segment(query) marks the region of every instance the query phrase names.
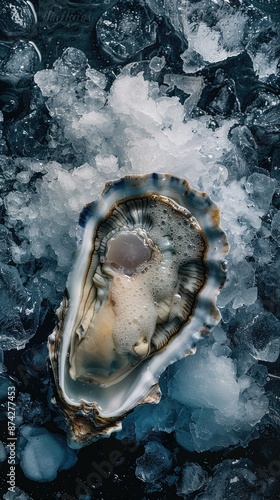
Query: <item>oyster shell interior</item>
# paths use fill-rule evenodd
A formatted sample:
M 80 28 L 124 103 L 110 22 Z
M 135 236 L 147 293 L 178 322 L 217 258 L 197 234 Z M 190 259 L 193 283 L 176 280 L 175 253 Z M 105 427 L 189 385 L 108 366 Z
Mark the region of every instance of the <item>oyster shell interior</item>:
M 80 410 L 91 414 L 91 431 L 87 430 L 86 435 L 111 432 L 118 426 L 121 418 L 137 405 L 147 401 L 159 401 L 157 382 L 160 375 L 168 365 L 187 354 L 192 348 L 197 338 L 220 319 L 215 304 L 216 295 L 226 278 L 221 264 L 227 249 L 226 237 L 219 226 L 219 213 L 215 204 L 203 193 L 192 190 L 186 181 L 167 175 L 153 174 L 148 176 L 129 177 L 107 184 L 100 198 L 83 209 L 80 218 L 81 236 L 76 260 L 68 279 L 67 292 L 59 313 L 59 325 L 50 340 L 50 351 L 59 399 L 66 414 L 71 415 L 72 430 L 79 441 L 72 416 Z

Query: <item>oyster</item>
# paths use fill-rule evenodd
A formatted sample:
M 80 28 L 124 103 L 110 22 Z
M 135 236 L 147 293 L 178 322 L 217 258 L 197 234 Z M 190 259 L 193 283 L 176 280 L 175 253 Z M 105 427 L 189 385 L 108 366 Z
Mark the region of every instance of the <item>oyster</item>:
M 150 174 L 143 176 L 130 176 L 108 183 L 97 201 L 85 206 L 80 216 L 80 234 L 76 259 L 68 279 L 66 292 L 58 312 L 58 324 L 49 339 L 50 358 L 55 380 L 56 399 L 69 424 L 69 440 L 72 447 L 80 447 L 121 428 L 121 419 L 138 404 L 159 402 L 160 391 L 157 383 L 160 375 L 168 365 L 194 351 L 196 341 L 219 321 L 219 313 L 215 306 L 216 297 L 225 280 L 224 257 L 228 250 L 225 234 L 219 226 L 219 210 L 206 194 L 191 189 L 186 180 L 163 174 Z

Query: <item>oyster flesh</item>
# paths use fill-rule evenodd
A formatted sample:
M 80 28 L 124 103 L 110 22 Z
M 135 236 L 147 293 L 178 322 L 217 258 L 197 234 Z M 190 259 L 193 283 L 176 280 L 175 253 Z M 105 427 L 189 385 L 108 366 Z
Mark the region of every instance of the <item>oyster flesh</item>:
M 68 421 L 70 446 L 80 447 L 121 428 L 121 419 L 139 404 L 160 401 L 160 391 L 157 384 L 159 377 L 168 365 L 194 351 L 196 341 L 219 321 L 219 313 L 215 306 L 216 298 L 225 280 L 224 257 L 228 250 L 225 234 L 219 226 L 219 210 L 206 194 L 191 189 L 187 181 L 165 174 L 150 174 L 142 176 L 130 176 L 108 183 L 98 199 L 85 207 L 80 216 L 80 238 L 75 262 L 68 278 L 66 292 L 58 313 L 58 324 L 49 339 L 50 358 L 54 376 L 57 402 Z

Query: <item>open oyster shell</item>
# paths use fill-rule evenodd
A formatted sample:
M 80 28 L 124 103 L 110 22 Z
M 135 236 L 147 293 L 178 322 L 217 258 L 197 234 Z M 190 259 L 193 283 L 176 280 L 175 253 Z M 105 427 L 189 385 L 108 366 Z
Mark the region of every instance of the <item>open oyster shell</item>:
M 159 402 L 161 394 L 157 384 L 159 377 L 169 364 L 193 352 L 197 340 L 219 321 L 220 315 L 215 306 L 216 298 L 225 280 L 224 257 L 228 250 L 225 234 L 219 226 L 219 210 L 206 194 L 191 189 L 186 180 L 163 174 L 151 174 L 143 176 L 130 176 L 108 183 L 98 199 L 84 208 L 80 216 L 80 232 L 76 260 L 68 279 L 66 293 L 58 312 L 58 324 L 49 340 L 49 349 L 56 390 L 56 399 L 69 424 L 69 444 L 74 447 L 80 447 L 121 428 L 121 419 L 138 404 Z

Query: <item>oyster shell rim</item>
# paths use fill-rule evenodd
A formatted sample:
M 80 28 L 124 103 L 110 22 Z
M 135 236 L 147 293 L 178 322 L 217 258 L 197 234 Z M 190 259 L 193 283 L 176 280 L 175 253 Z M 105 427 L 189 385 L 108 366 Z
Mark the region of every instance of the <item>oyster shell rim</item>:
M 189 329 L 191 322 L 193 331 L 189 336 L 190 343 L 179 356 L 175 355 L 161 368 L 156 361 L 150 363 L 149 371 L 154 370 L 154 374 L 148 377 L 148 387 L 138 400 L 131 405 L 125 410 L 121 407 L 115 414 L 109 415 L 103 413 L 101 408 L 96 402 L 84 401 L 77 403 L 66 399 L 59 381 L 59 355 L 63 334 L 64 321 L 67 311 L 67 298 L 62 299 L 62 307 L 65 313 L 60 315 L 58 327 L 49 338 L 49 347 L 50 359 L 53 371 L 57 396 L 63 413 L 67 415 L 69 421 L 71 438 L 70 442 L 78 447 L 88 444 L 98 436 L 109 435 L 120 428 L 122 419 L 137 406 L 147 402 L 159 402 L 160 398 L 158 384 L 158 379 L 167 366 L 187 355 L 193 353 L 195 342 L 204 335 L 208 335 L 209 329 L 218 323 L 220 319 L 220 313 L 216 306 L 216 298 L 224 284 L 226 277 L 226 272 L 223 266 L 224 258 L 228 252 L 229 248 L 224 231 L 220 228 L 220 212 L 217 206 L 206 193 L 191 188 L 188 180 L 175 177 L 171 174 L 155 174 L 129 175 L 119 179 L 107 182 L 104 188 L 95 201 L 86 205 L 80 215 L 79 224 L 84 236 L 85 227 L 90 217 L 89 213 L 99 204 L 104 208 L 105 201 L 104 197 L 114 189 L 119 188 L 124 182 L 129 182 L 138 186 L 145 186 L 152 179 L 156 182 L 167 182 L 179 185 L 181 189 L 178 200 L 164 194 L 172 203 L 173 199 L 180 207 L 187 208 L 197 221 L 201 230 L 201 234 L 206 233 L 206 237 L 202 237 L 207 243 L 203 259 L 207 269 L 207 279 L 197 294 L 196 301 L 191 314 L 186 323 L 183 324 L 176 336 L 169 341 L 168 345 L 174 344 L 172 351 L 177 347 L 179 337 L 191 333 L 184 330 Z M 180 202 L 182 197 L 191 195 L 196 201 L 200 200 L 200 205 L 204 206 L 203 210 L 192 206 L 191 210 Z M 78 431 L 77 424 L 79 418 L 86 419 L 88 423 L 88 431 Z M 150 191 L 143 192 L 148 196 L 161 195 L 160 187 L 154 193 Z M 208 233 L 216 240 L 216 246 L 209 242 Z M 207 318 L 200 318 L 204 304 L 203 316 L 207 310 Z M 138 194 L 123 198 L 123 199 L 139 197 Z M 74 274 L 75 263 L 69 276 Z M 78 257 L 81 246 L 77 251 L 76 262 Z M 164 347 L 158 352 L 165 351 L 168 347 Z M 80 246 L 83 239 L 80 232 Z M 215 277 L 214 267 L 219 277 Z M 157 356 L 148 359 L 152 362 Z M 216 286 L 213 286 L 213 281 L 216 281 Z M 185 189 L 182 194 L 182 185 Z M 88 418 L 91 412 L 93 417 Z M 203 218 L 204 224 L 200 223 Z M 207 298 L 209 290 L 211 293 Z

